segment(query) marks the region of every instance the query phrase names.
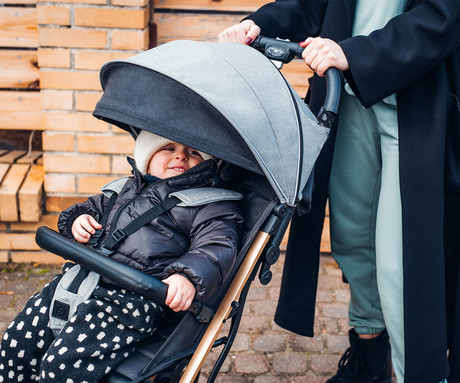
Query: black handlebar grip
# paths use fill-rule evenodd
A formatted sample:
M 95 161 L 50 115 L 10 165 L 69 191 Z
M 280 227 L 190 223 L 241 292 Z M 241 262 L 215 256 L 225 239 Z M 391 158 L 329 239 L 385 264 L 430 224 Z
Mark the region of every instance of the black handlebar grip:
M 325 101 L 323 107 L 323 109 L 338 115 L 342 92 L 342 76 L 340 71 L 337 68 L 331 67 L 325 71 L 325 76 L 327 85 L 327 89 Z

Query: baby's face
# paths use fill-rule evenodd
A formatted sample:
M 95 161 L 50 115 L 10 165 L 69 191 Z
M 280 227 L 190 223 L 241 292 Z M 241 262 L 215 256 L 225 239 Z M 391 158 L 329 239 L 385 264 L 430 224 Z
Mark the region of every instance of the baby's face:
M 155 153 L 151 158 L 148 166 L 147 173 L 162 179 L 169 178 L 180 174 L 200 163 L 204 161 L 199 152 L 191 148 L 175 142 L 170 142 Z

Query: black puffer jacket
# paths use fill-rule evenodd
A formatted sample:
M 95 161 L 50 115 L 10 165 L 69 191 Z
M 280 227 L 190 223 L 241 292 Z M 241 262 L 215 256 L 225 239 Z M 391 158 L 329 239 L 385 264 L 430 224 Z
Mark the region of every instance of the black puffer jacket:
M 180 273 L 187 276 L 194 284 L 197 290 L 195 299 L 199 301 L 212 294 L 228 275 L 234 263 L 237 252 L 239 239 L 239 228 L 242 222 L 242 216 L 236 201 L 222 201 L 195 207 L 175 207 L 155 219 L 125 239 L 117 251 L 110 257 L 158 278 L 163 279 L 174 273 Z M 123 228 L 141 214 L 167 197 L 170 193 L 181 190 L 206 186 L 211 186 L 216 178 L 217 166 L 211 159 L 197 165 L 181 175 L 155 182 L 149 185 L 142 182 L 142 178 L 134 167 L 134 177 L 129 178 L 120 193 L 109 215 L 107 224 L 103 234 L 102 245 L 108 233 L 119 228 Z M 75 218 L 82 214 L 90 214 L 99 222 L 109 199 L 103 194 L 90 197 L 83 203 L 74 205 L 61 213 L 58 223 L 58 227 L 62 235 L 72 238 L 71 227 Z

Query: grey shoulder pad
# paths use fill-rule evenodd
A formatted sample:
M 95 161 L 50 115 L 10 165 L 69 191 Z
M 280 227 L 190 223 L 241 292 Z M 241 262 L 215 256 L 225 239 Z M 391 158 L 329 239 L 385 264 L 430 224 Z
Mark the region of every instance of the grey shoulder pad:
M 130 177 L 126 176 L 112 181 L 101 187 L 101 191 L 106 197 L 110 198 L 113 193 L 115 193 L 119 194 Z
M 242 199 L 243 195 L 234 191 L 226 189 L 217 188 L 209 187 L 204 187 L 200 188 L 190 189 L 171 193 L 170 196 L 174 196 L 180 199 L 182 201 L 177 206 L 186 207 L 199 206 L 219 201 L 238 200 Z

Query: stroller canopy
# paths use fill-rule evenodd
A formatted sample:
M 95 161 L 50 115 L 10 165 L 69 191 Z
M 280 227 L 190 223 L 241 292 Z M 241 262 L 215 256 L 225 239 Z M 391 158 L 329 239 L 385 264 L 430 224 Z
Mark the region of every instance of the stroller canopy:
M 319 125 L 315 117 L 273 64 L 264 55 L 252 48 L 241 44 L 186 41 L 173 41 L 127 59 L 108 62 L 101 68 L 100 77 L 104 93 L 93 114 L 134 134 L 141 128 L 205 152 L 251 171 L 265 174 L 281 202 L 294 206 L 299 200 L 313 168 L 314 163 L 328 135 L 328 129 Z

